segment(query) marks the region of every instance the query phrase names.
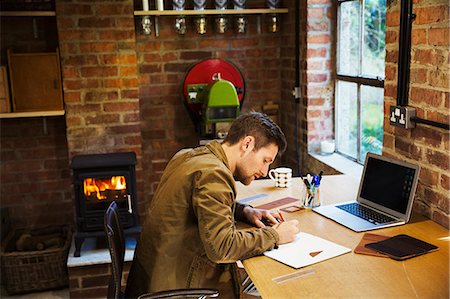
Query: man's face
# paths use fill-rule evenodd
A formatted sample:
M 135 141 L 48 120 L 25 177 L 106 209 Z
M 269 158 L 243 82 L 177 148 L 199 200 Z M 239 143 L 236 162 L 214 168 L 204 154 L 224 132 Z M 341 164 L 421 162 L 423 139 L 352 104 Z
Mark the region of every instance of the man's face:
M 253 149 L 255 144 L 250 144 L 250 146 L 244 151 L 242 153 L 238 163 L 237 163 L 234 175 L 235 179 L 239 181 L 245 185 L 248 185 L 254 180 L 261 177 L 266 177 L 269 169 L 270 164 L 274 161 L 278 152 L 278 146 L 275 144 L 270 144 L 255 151 Z

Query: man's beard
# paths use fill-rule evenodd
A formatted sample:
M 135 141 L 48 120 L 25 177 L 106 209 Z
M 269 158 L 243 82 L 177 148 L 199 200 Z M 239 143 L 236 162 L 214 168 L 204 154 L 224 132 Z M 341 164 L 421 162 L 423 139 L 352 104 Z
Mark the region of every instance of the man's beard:
M 240 182 L 245 185 L 250 185 L 251 182 L 255 179 L 253 175 L 251 176 L 244 176 L 240 170 L 238 168 L 235 175 L 234 174 L 234 179 Z

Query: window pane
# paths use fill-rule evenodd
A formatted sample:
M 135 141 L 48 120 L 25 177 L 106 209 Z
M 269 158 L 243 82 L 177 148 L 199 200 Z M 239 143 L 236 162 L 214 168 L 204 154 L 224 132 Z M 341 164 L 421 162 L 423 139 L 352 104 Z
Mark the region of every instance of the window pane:
M 361 148 L 359 160 L 364 163 L 367 152 L 372 152 L 378 154 L 382 154 L 383 132 L 383 119 L 384 115 L 383 111 L 384 107 L 383 105 L 384 101 L 384 92 L 383 88 L 380 88 L 362 85 L 361 88 L 361 142 L 360 146 Z
M 336 125 L 337 129 L 337 151 L 354 158 L 357 159 L 357 118 L 358 114 L 357 95 L 357 84 L 343 81 L 337 81 L 336 103 L 337 123 Z
M 338 58 L 338 73 L 345 75 L 359 75 L 359 54 L 360 36 L 359 38 L 360 30 L 360 11 L 359 9 L 360 5 L 358 1 L 348 1 L 340 4 L 339 26 Z
M 363 53 L 362 66 L 362 74 L 370 76 L 384 78 L 385 54 L 385 22 L 386 4 L 385 0 L 365 0 L 364 9 L 364 20 L 363 43 L 362 49 Z

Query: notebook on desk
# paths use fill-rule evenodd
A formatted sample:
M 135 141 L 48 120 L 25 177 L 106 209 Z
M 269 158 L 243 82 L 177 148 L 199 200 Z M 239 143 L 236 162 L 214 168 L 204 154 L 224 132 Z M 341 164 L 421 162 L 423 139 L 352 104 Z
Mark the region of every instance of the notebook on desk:
M 417 184 L 419 175 L 420 167 L 417 165 L 394 159 L 385 157 L 371 153 L 367 153 L 364 168 L 356 200 L 344 203 L 316 207 L 312 210 L 340 224 L 358 232 L 388 227 L 407 223 L 410 218 Z

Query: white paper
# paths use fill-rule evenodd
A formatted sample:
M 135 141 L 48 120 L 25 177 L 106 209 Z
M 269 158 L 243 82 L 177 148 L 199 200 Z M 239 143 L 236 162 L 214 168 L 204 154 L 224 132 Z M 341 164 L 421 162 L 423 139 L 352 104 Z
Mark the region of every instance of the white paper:
M 280 245 L 279 248 L 264 252 L 264 255 L 294 268 L 300 268 L 338 256 L 352 251 L 351 249 L 313 235 L 301 232 L 297 236 L 295 241 L 287 244 Z

